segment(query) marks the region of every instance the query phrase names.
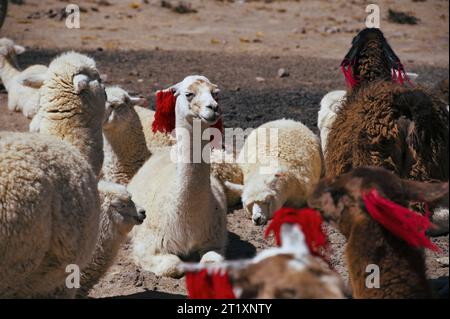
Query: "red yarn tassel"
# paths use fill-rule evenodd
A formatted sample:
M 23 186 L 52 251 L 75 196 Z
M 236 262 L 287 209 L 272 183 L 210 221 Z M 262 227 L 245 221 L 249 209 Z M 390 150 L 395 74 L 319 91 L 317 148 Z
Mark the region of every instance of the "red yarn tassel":
M 155 132 L 171 133 L 175 128 L 175 116 L 176 98 L 172 90 L 165 91 L 158 91 L 156 95 L 156 108 L 155 117 L 154 121 L 152 125 L 152 130 L 155 134 Z
M 439 251 L 439 248 L 435 245 L 426 237 L 425 232 L 431 224 L 428 217 L 429 213 L 427 209 L 427 216 L 422 216 L 415 212 L 393 202 L 381 196 L 376 189 L 372 189 L 367 193 L 362 196 L 367 210 L 371 217 L 394 235 L 402 239 L 415 248 L 423 247 L 428 248 L 434 251 Z
M 274 233 L 277 245 L 281 247 L 281 225 L 285 223 L 297 224 L 300 225 L 301 229 L 304 234 L 306 243 L 310 251 L 313 255 L 323 257 L 323 250 L 327 248 L 328 242 L 322 226 L 322 220 L 319 212 L 310 208 L 297 209 L 289 208 L 282 208 L 276 212 L 271 222 L 264 233 L 266 238 L 272 232 Z
M 392 69 L 392 80 L 395 84 L 396 83 L 403 85 L 405 83 L 410 83 L 410 81 L 406 72 L 404 68 L 403 64 L 399 63 Z
M 167 133 L 171 133 L 175 129 L 176 125 L 176 98 L 172 90 L 168 90 L 166 91 L 162 90 L 157 92 L 156 97 L 156 108 L 155 117 L 154 121 L 152 125 L 152 130 L 154 133 L 158 132 Z M 220 118 L 217 123 L 210 127 L 220 130 L 223 135 L 224 131 L 223 122 Z M 214 146 L 218 148 L 215 144 Z
M 214 298 L 217 299 L 236 299 L 228 274 L 224 272 L 223 273 L 220 271 L 218 271 L 214 273 L 212 277 L 213 287 L 215 294 Z
M 353 75 L 352 66 L 354 65 L 354 61 L 353 64 L 346 60 L 344 60 L 341 64 L 341 69 L 346 80 L 347 86 L 351 89 L 352 89 L 358 84 L 359 80 L 355 77 Z
M 207 269 L 201 269 L 203 270 L 188 272 L 186 274 L 186 286 L 188 293 L 188 297 L 191 299 L 236 299 L 233 290 L 229 277 L 226 273 L 219 270 L 215 271 L 211 274 L 209 273 Z

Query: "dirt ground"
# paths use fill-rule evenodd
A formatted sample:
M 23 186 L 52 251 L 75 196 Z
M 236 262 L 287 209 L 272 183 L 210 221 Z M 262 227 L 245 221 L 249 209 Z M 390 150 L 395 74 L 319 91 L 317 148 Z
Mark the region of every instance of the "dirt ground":
M 133 1 L 109 1 L 110 5 L 99 5 L 99 1 L 79 1 L 87 11 L 81 15 L 81 30 L 67 30 L 59 19 L 45 17 L 42 13 L 52 8 L 56 10 L 65 6 L 64 1 L 25 1 L 24 5 L 11 5 L 7 21 L 0 34 L 27 46 L 29 50 L 19 58 L 22 68 L 35 63 L 49 63 L 53 57 L 64 50 L 75 49 L 93 56 L 108 85 L 119 85 L 133 93 L 150 97 L 150 108 L 154 106 L 154 92 L 182 79 L 187 74 L 203 74 L 221 87 L 220 103 L 224 111 L 224 124 L 229 127 L 255 127 L 270 120 L 287 117 L 302 121 L 316 132 L 317 114 L 321 97 L 330 90 L 345 88 L 344 80 L 338 69 L 339 62 L 348 49 L 352 37 L 362 24 L 365 15 L 363 1 L 287 1 L 236 3 L 224 1 L 190 1 L 198 13 L 178 14 L 160 6 L 160 1 L 151 1 L 147 4 Z M 387 1 L 381 1 L 382 29 L 408 70 L 419 74 L 418 83 L 433 88 L 440 81 L 448 78 L 448 1 Z M 176 298 L 186 296 L 184 280 L 160 278 L 133 265 L 128 258 L 128 246 L 124 245 L 116 263 L 90 294 L 95 298 L 116 297 L 131 298 Z M 228 214 L 229 244 L 226 256 L 231 259 L 253 256 L 256 252 L 273 245 L 273 240 L 264 240 L 262 227 L 255 226 L 239 206 Z M 438 262 L 436 258 L 448 256 L 449 235 L 432 239 L 441 249 L 440 253 L 427 252 L 428 276 L 438 284 L 448 281 L 449 266 Z M 3 90 L 0 94 L 0 130 L 26 131 L 30 121 L 18 113 L 8 112 L 6 108 L 7 94 Z M 347 279 L 343 258 L 344 240 L 334 229 L 328 228 L 330 241 L 333 249 L 332 264 Z M 388 8 L 406 11 L 421 19 L 415 26 L 392 24 L 385 19 Z M 280 68 L 285 68 L 290 76 L 281 78 L 276 74 Z M 37 12 L 41 14 L 40 18 L 26 19 L 31 15 L 38 16 Z

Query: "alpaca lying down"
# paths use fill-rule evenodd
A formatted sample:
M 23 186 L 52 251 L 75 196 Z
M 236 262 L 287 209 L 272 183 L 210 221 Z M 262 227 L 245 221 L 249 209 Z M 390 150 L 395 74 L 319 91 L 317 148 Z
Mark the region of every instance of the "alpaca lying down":
M 424 254 L 421 248 L 438 249 L 425 235 L 425 231 L 430 225 L 429 218 L 406 208 L 411 201 L 427 202 L 430 206 L 448 196 L 448 183 L 425 183 L 402 179 L 385 169 L 372 167 L 360 167 L 337 178 L 326 178 L 322 180 L 308 200 L 308 206 L 320 210 L 324 219 L 337 227 L 347 240 L 345 255 L 354 298 L 429 298 L 433 296 L 426 278 L 426 270 Z M 374 289 L 366 285 L 367 266 L 376 265 L 380 272 L 379 287 Z
M 176 98 L 176 119 L 177 145 L 155 153 L 134 176 L 128 186 L 134 201 L 146 210 L 147 217 L 142 226 L 132 231 L 132 255 L 136 263 L 144 269 L 162 276 L 179 277 L 184 274 L 177 269 L 182 259 L 190 258 L 199 259 L 203 262 L 222 261 L 227 239 L 226 220 L 226 200 L 223 188 L 219 181 L 211 175 L 210 164 L 201 157 L 198 162 L 194 161 L 194 143 L 201 143 L 201 149 L 206 155 L 210 154 L 209 141 L 196 141 L 192 144 L 194 125 L 203 132 L 218 121 L 222 115 L 214 97 L 218 92 L 218 88 L 203 76 L 190 76 L 170 89 L 169 99 Z

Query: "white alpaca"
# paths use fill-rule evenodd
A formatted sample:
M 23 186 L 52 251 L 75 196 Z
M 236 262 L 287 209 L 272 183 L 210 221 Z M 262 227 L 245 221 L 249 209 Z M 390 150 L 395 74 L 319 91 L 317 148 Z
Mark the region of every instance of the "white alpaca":
M 106 95 L 104 88 L 101 84 L 100 77 L 94 60 L 84 55 L 74 52 L 69 52 L 63 54 L 51 62 L 47 72 L 43 74 L 35 74 L 23 79 L 24 84 L 33 87 L 40 87 L 40 108 L 38 113 L 30 124 L 31 131 L 38 131 L 42 134 L 56 136 L 76 146 L 87 159 L 92 166 L 95 173 L 99 174 L 102 166 L 103 154 L 102 121 L 92 121 L 93 117 L 103 119 L 104 114 Z
M 13 111 L 22 112 L 26 117 L 31 118 L 36 114 L 39 108 L 39 93 L 38 89 L 22 85 L 22 79 L 33 74 L 42 74 L 47 71 L 47 67 L 43 65 L 34 65 L 29 67 L 23 71 L 20 70 L 17 63 L 17 56 L 25 52 L 25 48 L 16 44 L 11 40 L 3 37 L 0 41 L 0 77 L 8 93 L 8 110 Z
M 234 188 L 242 192 L 242 200 L 244 208 L 251 217 L 255 224 L 262 225 L 272 218 L 275 212 L 285 205 L 289 207 L 300 208 L 306 203 L 306 199 L 314 184 L 318 182 L 323 172 L 323 162 L 319 138 L 302 123 L 291 120 L 283 119 L 266 123 L 254 130 L 248 137 L 239 155 L 238 160 L 244 174 L 244 186 L 227 183 L 229 188 Z M 276 166 L 271 173 L 263 170 L 269 168 L 271 163 Z M 277 140 L 271 140 L 276 136 Z
M 51 135 L 23 133 L 0 133 L 0 204 L 0 247 L 0 295 L 6 297 L 64 297 L 73 296 L 76 291 L 65 288 L 66 266 L 76 264 L 81 270 L 88 263 L 97 242 L 100 210 L 97 186 L 97 175 L 83 150 L 83 145 L 102 144 L 102 135 L 91 129 L 102 125 L 105 100 L 104 87 L 98 82 L 98 73 L 92 60 L 84 56 L 76 55 L 76 59 L 69 59 L 70 55 L 62 55 L 54 60 L 50 65 L 43 88 L 50 86 L 46 91 L 45 107 L 53 110 L 50 116 L 67 124 L 66 130 L 53 130 Z M 93 158 L 101 158 L 102 154 L 91 153 Z M 61 68 L 60 64 L 65 64 L 66 68 Z
M 145 210 L 135 205 L 131 198 L 131 194 L 127 191 L 125 186 L 100 180 L 98 187 L 101 204 L 101 211 L 99 232 L 100 232 L 95 251 L 89 263 L 83 270 L 80 283 L 80 288 L 77 294 L 80 298 L 88 295 L 89 291 L 107 271 L 114 261 L 121 246 L 126 240 L 129 233 L 134 226 L 142 224 L 145 217 Z
M 126 185 L 150 156 L 151 154 L 146 145 L 144 130 L 141 124 L 138 114 L 135 109 L 140 106 L 135 106 L 135 104 L 141 103 L 143 99 L 135 97 L 131 97 L 126 91 L 118 87 L 106 87 L 107 99 L 103 126 L 104 146 L 104 160 L 102 170 L 104 180 Z
M 327 139 L 329 133 L 337 115 L 337 113 L 345 99 L 346 91 L 342 90 L 336 90 L 328 93 L 323 97 L 320 103 L 320 109 L 318 113 L 318 119 L 317 123 L 320 133 L 322 152 L 325 154 Z
M 213 96 L 219 89 L 206 78 L 199 76 L 190 76 L 171 88 L 176 94 L 176 127 L 178 141 L 173 153 L 177 162 L 172 161 L 170 149 L 164 150 L 153 155 L 144 165 L 130 182 L 128 187 L 133 196 L 134 201 L 145 208 L 147 217 L 143 225 L 132 232 L 132 254 L 136 263 L 144 269 L 161 276 L 178 277 L 182 275 L 178 268 L 182 258 L 201 258 L 201 262 L 215 262 L 222 261 L 227 238 L 226 221 L 226 201 L 223 189 L 218 180 L 210 175 L 210 164 L 201 158 L 198 163 L 193 163 L 194 158 L 201 155 L 202 149 L 207 157 L 210 152 L 209 137 L 203 140 L 193 134 L 194 128 L 200 129 L 197 133 L 201 134 L 221 117 L 218 105 Z
M 54 137 L 28 133 L 2 132 L 0 136 L 0 204 L 0 232 L 0 298 L 67 297 L 71 294 L 56 294 L 56 290 L 64 287 L 67 274 L 66 267 L 71 264 L 75 264 L 81 269 L 87 264 L 94 250 L 97 239 L 100 209 L 97 188 L 97 179 L 89 164 L 75 147 Z

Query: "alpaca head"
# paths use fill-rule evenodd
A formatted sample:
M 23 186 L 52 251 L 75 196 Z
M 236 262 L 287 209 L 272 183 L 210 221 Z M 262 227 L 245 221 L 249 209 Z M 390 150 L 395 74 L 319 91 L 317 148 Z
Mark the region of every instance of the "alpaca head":
M 194 119 L 199 120 L 204 124 L 211 126 L 218 122 L 221 117 L 221 111 L 218 104 L 217 97 L 219 90 L 217 85 L 213 84 L 204 76 L 188 76 L 181 82 L 169 88 L 174 91 L 174 93 L 177 98 L 176 108 L 180 115 L 184 117 L 189 123 L 192 123 Z
M 182 268 L 187 272 L 186 280 L 188 293 L 191 298 L 249 298 L 264 299 L 287 298 L 303 299 L 320 298 L 343 298 L 347 293 L 344 283 L 338 274 L 329 268 L 328 264 L 320 258 L 311 255 L 306 240 L 305 235 L 298 225 L 286 223 L 281 226 L 281 246 L 270 248 L 259 253 L 252 259 L 231 261 L 216 265 L 194 264 L 183 264 Z
M 133 108 L 136 104 L 141 106 L 145 105 L 146 99 L 142 97 L 134 97 L 129 95 L 126 91 L 119 87 L 108 87 L 105 89 L 107 96 L 107 100 L 105 104 L 105 113 L 103 125 L 103 130 L 118 130 L 125 129 L 134 123 L 136 123 L 135 119 L 136 115 Z
M 128 234 L 134 226 L 142 224 L 146 216 L 144 209 L 135 204 L 125 186 L 119 184 L 103 181 L 99 181 L 98 187 L 99 191 L 103 198 L 107 198 L 107 201 L 103 200 L 104 204 L 108 205 L 105 210 L 108 218 L 115 226 L 118 231 L 123 234 Z
M 0 41 L 0 68 L 4 67 L 6 61 L 8 61 L 13 64 L 13 66 L 17 67 L 17 55 L 19 55 L 25 52 L 25 48 L 22 46 L 16 44 L 11 40 L 7 38 L 1 38 Z
M 243 205 L 246 211 L 252 218 L 253 223 L 257 225 L 264 225 L 273 217 L 274 213 L 282 207 L 284 203 L 283 196 L 283 187 L 286 183 L 285 177 L 281 174 L 260 174 L 257 172 L 252 174 L 245 186 L 243 187 L 242 198 Z
M 44 94 L 52 105 L 48 111 L 53 112 L 68 112 L 73 111 L 74 103 L 59 103 L 52 101 L 55 95 L 67 99 L 74 99 L 78 98 L 85 102 L 81 106 L 86 108 L 82 110 L 89 113 L 95 113 L 103 116 L 106 99 L 106 93 L 94 60 L 88 56 L 74 52 L 66 52 L 54 59 L 50 64 L 46 73 L 42 74 L 32 74 L 22 79 L 22 84 L 34 88 L 43 88 L 46 94 Z M 42 103 L 46 104 L 46 100 Z M 95 105 L 95 109 L 91 108 Z
M 329 178 L 322 179 L 308 198 L 308 206 L 320 211 L 324 220 L 328 221 L 337 226 L 342 231 L 344 235 L 348 235 L 352 223 L 359 219 L 367 217 L 367 210 L 363 195 L 373 189 L 389 200 L 399 205 L 407 207 L 411 201 L 420 201 L 432 205 L 441 200 L 448 195 L 448 183 L 427 183 L 401 179 L 391 172 L 382 168 L 368 167 L 360 167 L 338 177 L 333 179 Z
M 393 50 L 380 30 L 376 28 L 366 28 L 358 33 L 353 39 L 351 48 L 345 57 L 341 65 L 348 84 L 352 89 L 360 82 L 370 82 L 378 80 L 391 80 L 402 84 L 409 79 L 400 60 Z

